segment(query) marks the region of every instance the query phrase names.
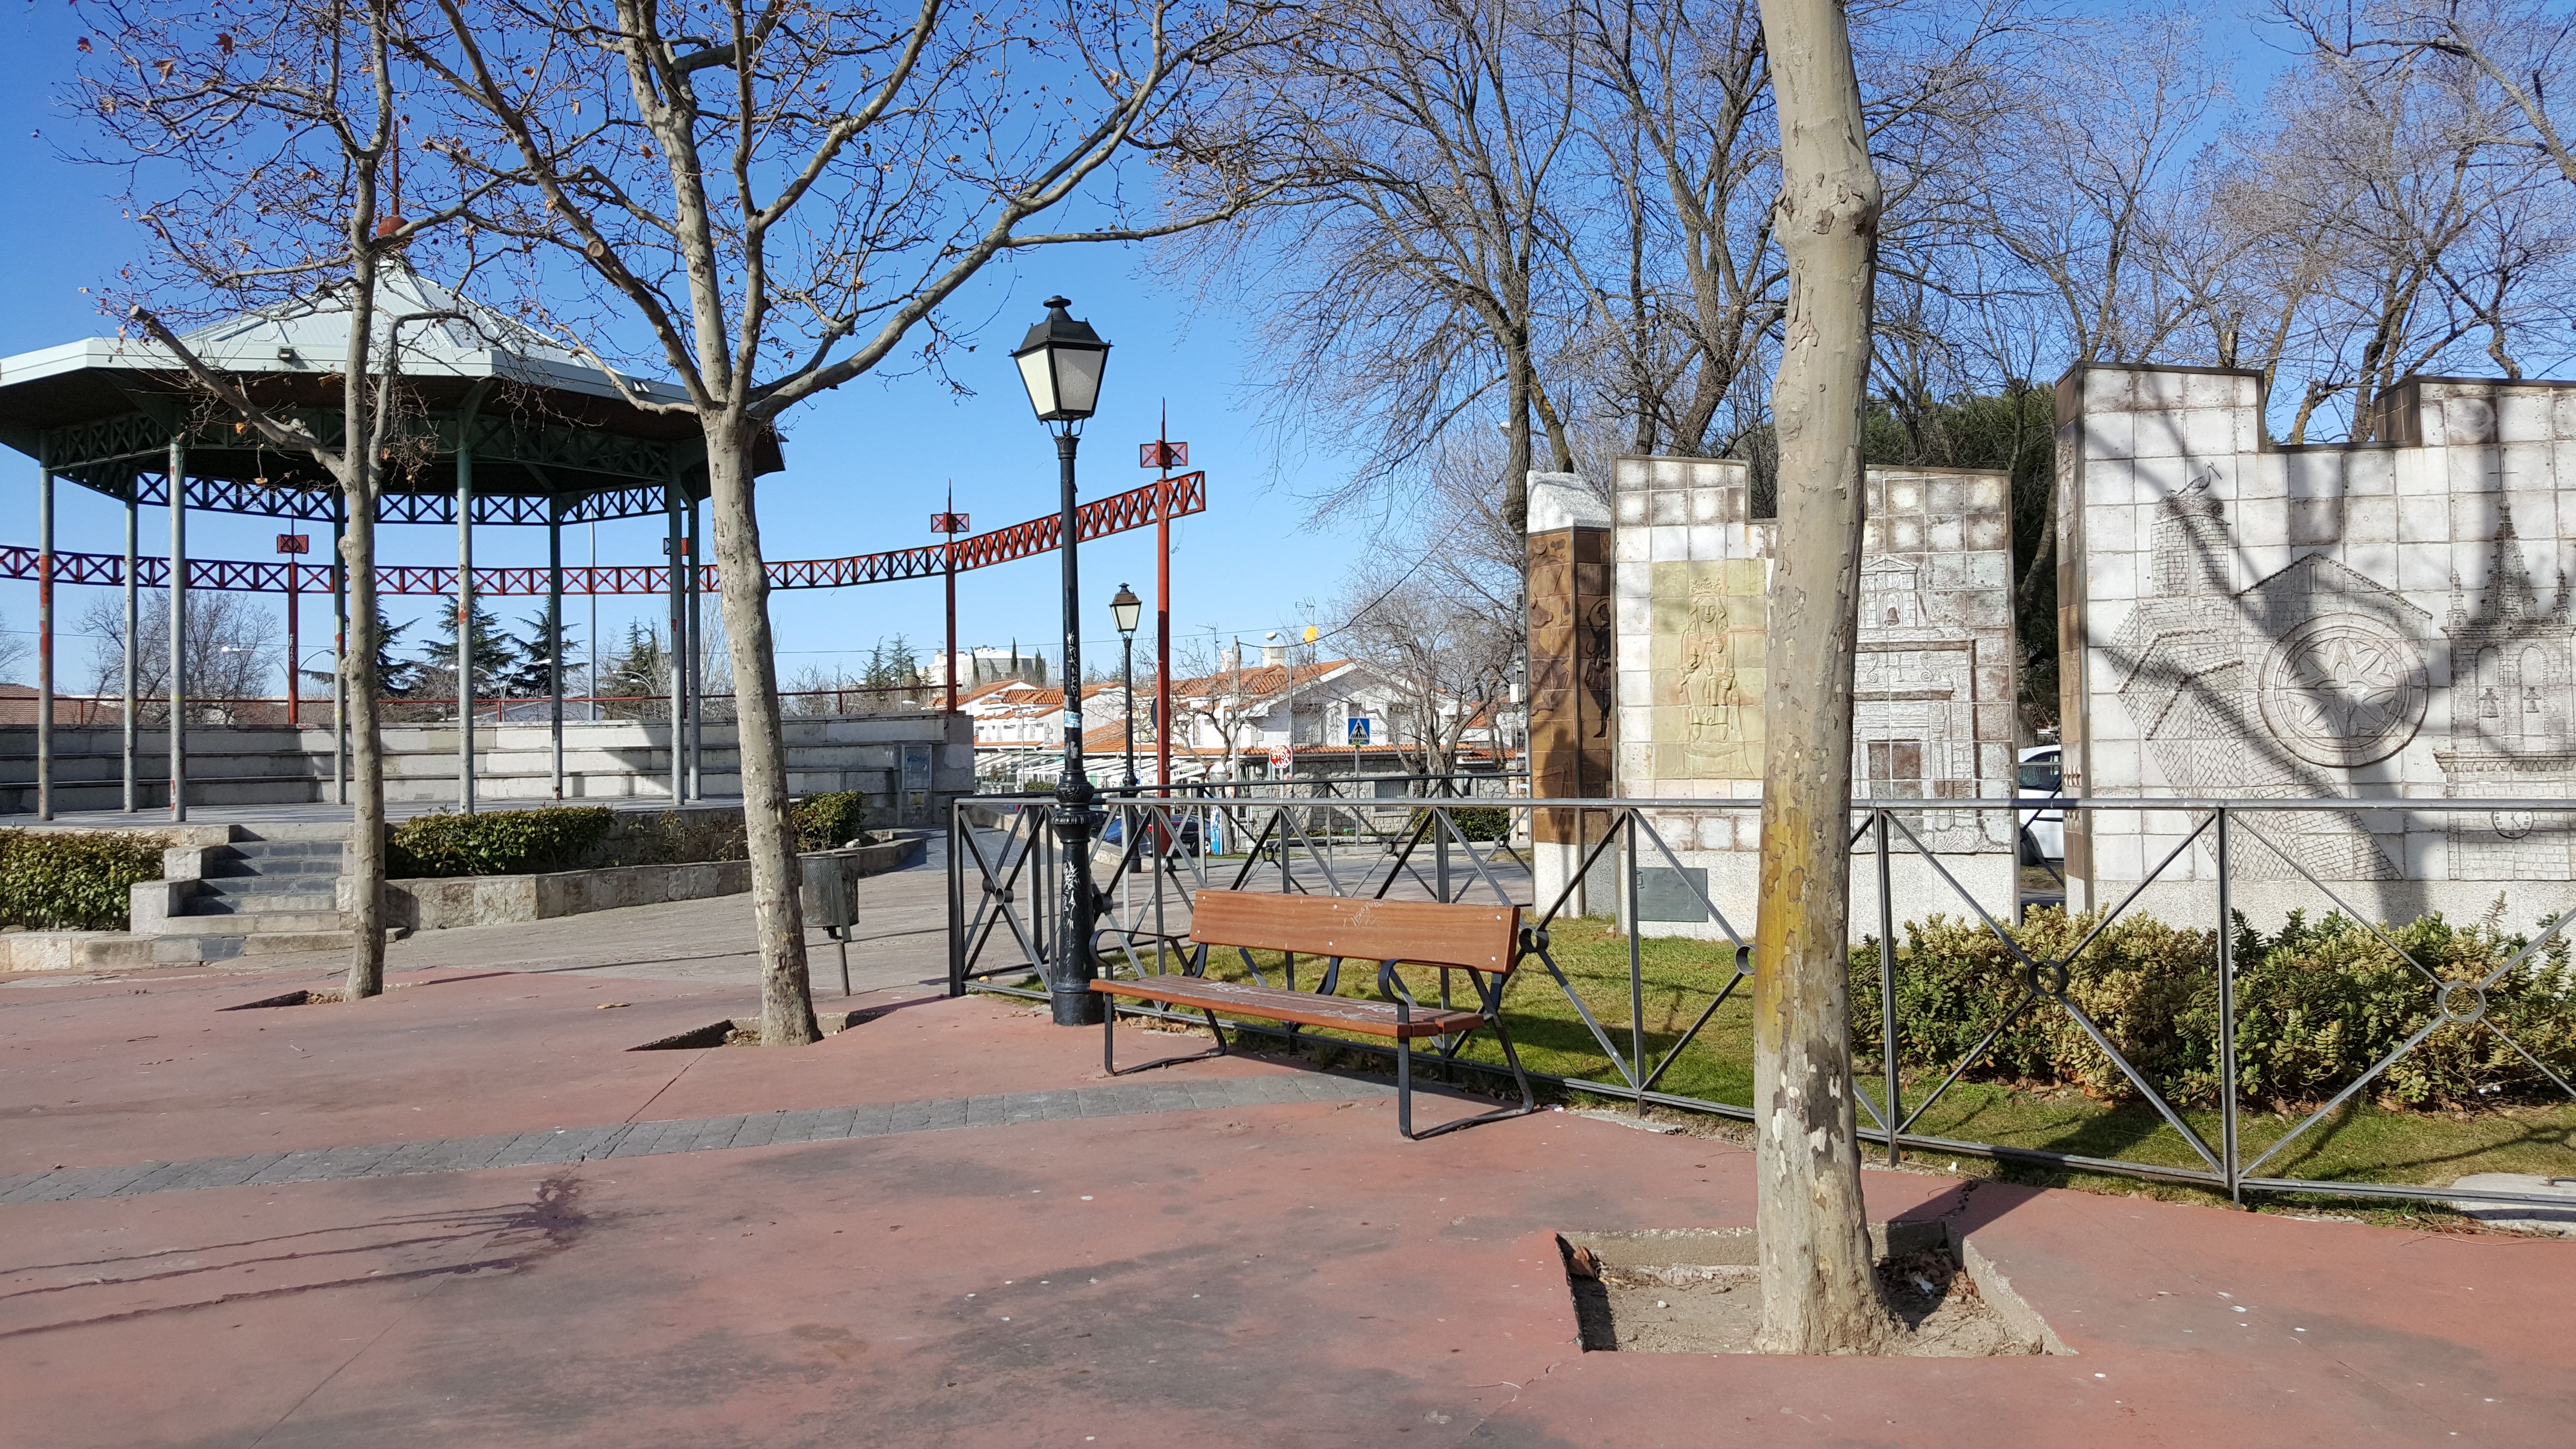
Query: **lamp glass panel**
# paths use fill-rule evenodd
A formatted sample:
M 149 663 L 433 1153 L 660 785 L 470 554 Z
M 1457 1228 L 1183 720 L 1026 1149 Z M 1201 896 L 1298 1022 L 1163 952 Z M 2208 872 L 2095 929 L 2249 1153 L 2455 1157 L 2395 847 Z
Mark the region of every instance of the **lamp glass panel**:
M 1054 348 L 1060 408 L 1065 415 L 1078 418 L 1088 417 L 1095 412 L 1106 356 L 1107 348 Z
M 1124 594 L 1113 601 L 1111 608 L 1116 629 L 1122 633 L 1132 633 L 1137 627 L 1141 611 L 1141 599 L 1131 594 Z
M 1015 359 L 1034 409 L 1039 419 L 1046 419 L 1056 413 L 1056 390 L 1054 376 L 1049 361 L 1050 349 L 1040 348 L 1019 355 Z

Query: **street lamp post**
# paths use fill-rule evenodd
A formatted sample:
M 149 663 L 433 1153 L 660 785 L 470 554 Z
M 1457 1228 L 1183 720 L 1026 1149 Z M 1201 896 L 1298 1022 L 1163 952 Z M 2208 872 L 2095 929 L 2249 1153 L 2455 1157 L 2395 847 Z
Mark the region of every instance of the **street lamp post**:
M 1048 316 L 1032 327 L 1013 356 L 1039 421 L 1055 432 L 1060 469 L 1063 642 L 1063 758 L 1053 818 L 1064 860 L 1062 929 L 1047 963 L 1052 1020 L 1062 1026 L 1099 1025 L 1101 999 L 1090 990 L 1092 929 L 1101 904 L 1092 882 L 1090 857 L 1094 794 L 1084 765 L 1081 684 L 1076 457 L 1081 423 L 1094 414 L 1109 345 L 1089 324 L 1070 318 L 1068 298 L 1047 298 Z
M 1124 786 L 1132 792 L 1139 784 L 1135 766 L 1133 720 L 1133 637 L 1139 622 L 1142 600 L 1123 582 L 1110 605 L 1116 627 L 1122 638 L 1122 710 L 1124 721 Z

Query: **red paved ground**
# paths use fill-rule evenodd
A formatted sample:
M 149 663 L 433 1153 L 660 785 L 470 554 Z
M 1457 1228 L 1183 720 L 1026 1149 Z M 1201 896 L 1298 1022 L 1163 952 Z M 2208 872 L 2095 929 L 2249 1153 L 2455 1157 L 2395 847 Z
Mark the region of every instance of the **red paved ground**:
M 1406 1145 L 1392 1131 L 1392 1103 L 1369 1100 L 1065 1121 L 530 1168 L 0 1206 L 0 1441 L 12 1445 L 1691 1445 L 2563 1444 L 2576 1420 L 2576 1243 L 2414 1233 L 1873 1172 L 1874 1212 L 1956 1213 L 2078 1355 L 2008 1360 L 1822 1360 L 1581 1353 L 1551 1230 L 1748 1223 L 1750 1159 L 1738 1149 L 1556 1113 Z M 996 1001 L 923 1002 L 805 1051 L 621 1052 L 635 1042 L 749 1007 L 749 994 L 688 985 L 497 975 L 416 985 L 364 1006 L 218 1014 L 213 1008 L 300 983 L 199 978 L 0 993 L 0 1171 L 1069 1086 L 1098 1081 L 1097 1042 Z M 1176 1068 L 1165 1076 L 1294 1070 L 1238 1058 Z

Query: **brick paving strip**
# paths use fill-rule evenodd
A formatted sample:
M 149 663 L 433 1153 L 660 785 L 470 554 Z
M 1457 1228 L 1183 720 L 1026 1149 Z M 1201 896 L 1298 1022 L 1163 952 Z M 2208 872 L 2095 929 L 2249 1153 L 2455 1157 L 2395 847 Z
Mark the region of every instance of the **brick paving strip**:
M 1179 1082 L 1120 1084 L 1029 1092 L 323 1148 L 102 1167 L 62 1168 L 0 1177 L 0 1204 L 84 1200 L 236 1186 L 343 1180 L 540 1165 L 1061 1120 L 1372 1098 L 1394 1095 L 1392 1086 L 1310 1072 Z

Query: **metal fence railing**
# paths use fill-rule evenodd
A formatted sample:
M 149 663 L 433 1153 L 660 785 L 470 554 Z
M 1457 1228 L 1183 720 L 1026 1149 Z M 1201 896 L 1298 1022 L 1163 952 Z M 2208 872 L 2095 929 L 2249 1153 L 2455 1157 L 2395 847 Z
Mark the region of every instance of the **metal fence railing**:
M 1863 1137 L 1886 1151 L 1982 1156 L 2186 1183 L 2229 1195 L 2292 1193 L 2565 1207 L 2563 1196 L 2435 1181 L 2449 1161 L 2512 1161 L 2545 1177 L 2576 1177 L 2575 873 L 2545 863 L 2576 850 L 2576 801 L 2385 799 L 2048 799 L 1855 800 L 1850 817 L 1855 1053 Z M 1550 800 L 1504 795 L 1514 779 L 1479 777 L 1492 797 L 1439 796 L 1447 782 L 1416 778 L 1337 794 L 1310 781 L 1213 785 L 1105 797 L 1092 868 L 1100 906 L 1088 969 L 1121 975 L 1208 969 L 1187 942 L 1190 895 L 1202 888 L 1521 904 L 1522 960 L 1505 1008 L 1536 1076 L 1575 1092 L 1749 1119 L 1752 892 L 1759 800 Z M 954 802 L 948 856 L 950 991 L 1015 990 L 1063 951 L 1064 864 L 1045 795 L 982 795 Z M 2091 908 L 2015 921 L 2026 896 L 2017 825 L 2038 809 L 2059 810 L 2094 854 Z M 2284 1095 L 2282 1062 L 2322 1049 L 2301 1034 L 2299 1011 L 2392 1023 L 2379 1046 Z M 2381 869 L 2356 880 L 2331 843 L 2378 839 L 2383 859 L 2424 860 L 2447 849 L 2461 878 L 2443 889 Z M 2042 1036 L 2098 1073 L 2082 1092 L 2016 1077 L 2003 1052 L 2031 1053 Z M 2408 1114 L 2391 1085 L 2439 1076 L 2470 1098 L 2467 1110 Z M 2509 895 L 2524 927 L 2456 919 L 2468 900 Z M 2391 1122 L 2448 1138 L 2381 1150 Z M 1538 811 L 1571 835 L 1571 843 L 1532 845 Z M 2057 879 L 2026 888 L 2054 903 Z M 1355 1053 L 1394 1049 L 1333 1039 Z

